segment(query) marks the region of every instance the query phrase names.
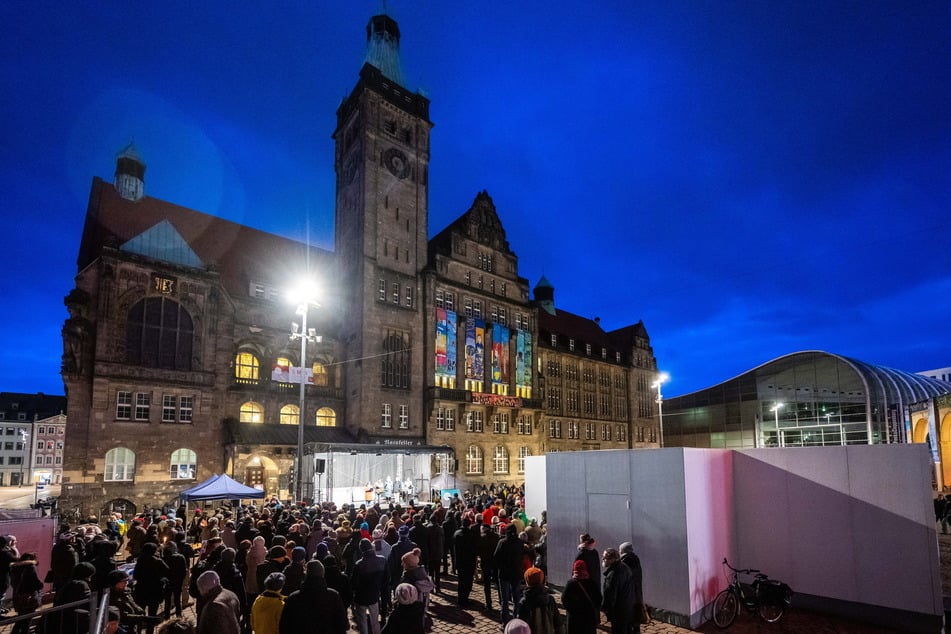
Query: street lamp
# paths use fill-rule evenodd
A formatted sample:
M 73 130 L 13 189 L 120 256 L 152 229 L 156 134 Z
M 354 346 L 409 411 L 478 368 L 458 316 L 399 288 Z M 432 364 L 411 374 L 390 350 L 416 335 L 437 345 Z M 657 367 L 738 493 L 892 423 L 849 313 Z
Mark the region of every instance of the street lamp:
M 663 398 L 661 390 L 661 385 L 670 379 L 669 373 L 663 372 L 658 374 L 657 378 L 651 385 L 652 388 L 656 388 L 657 392 L 656 402 L 658 406 L 659 432 L 660 447 L 664 447 L 663 424 L 663 419 L 662 408 Z
M 28 440 L 30 435 L 24 428 L 19 428 L 19 433 L 21 437 L 21 442 L 22 444 L 20 460 L 21 458 L 20 480 L 19 485 L 22 488 L 24 479 L 24 461 L 25 463 L 24 455 L 29 451 Z
M 774 406 L 769 409 L 774 413 L 775 427 L 777 438 L 778 439 L 780 435 L 780 432 L 778 424 L 778 413 L 780 408 L 782 408 L 784 404 L 781 402 L 777 402 Z
M 300 503 L 303 498 L 303 461 L 306 382 L 305 370 L 306 364 L 306 348 L 308 342 L 320 342 L 321 338 L 317 336 L 314 328 L 308 329 L 307 323 L 308 311 L 311 305 L 316 307 L 320 306 L 316 299 L 317 290 L 314 284 L 310 282 L 304 282 L 289 295 L 290 300 L 297 304 L 296 314 L 302 318 L 299 330 L 296 323 L 292 323 L 292 333 L 289 340 L 301 339 L 299 378 L 300 383 L 297 451 L 295 463 L 295 492 L 296 502 Z

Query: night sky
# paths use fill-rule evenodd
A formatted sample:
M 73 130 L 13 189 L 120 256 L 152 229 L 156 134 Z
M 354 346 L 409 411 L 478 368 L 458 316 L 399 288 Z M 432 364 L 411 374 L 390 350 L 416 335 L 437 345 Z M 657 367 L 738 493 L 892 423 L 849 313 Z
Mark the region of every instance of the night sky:
M 543 275 L 556 287 L 556 305 L 616 329 L 644 319 L 661 369 L 671 374 L 665 397 L 713 385 L 782 354 L 816 348 L 911 372 L 951 366 L 948 329 L 951 312 L 951 3 L 910 1 L 590 2 L 388 2 L 388 11 L 399 23 L 406 86 L 431 98 L 432 140 L 429 231 L 432 236 L 468 209 L 478 191 L 488 189 L 530 286 Z M 333 134 L 336 108 L 356 82 L 365 51 L 365 26 L 380 2 L 138 2 L 0 2 L 0 220 L 4 244 L 1 391 L 64 393 L 59 373 L 64 297 L 73 286 L 79 241 L 92 177 L 113 181 L 116 154 L 132 139 L 147 164 L 146 194 L 332 250 L 334 205 Z

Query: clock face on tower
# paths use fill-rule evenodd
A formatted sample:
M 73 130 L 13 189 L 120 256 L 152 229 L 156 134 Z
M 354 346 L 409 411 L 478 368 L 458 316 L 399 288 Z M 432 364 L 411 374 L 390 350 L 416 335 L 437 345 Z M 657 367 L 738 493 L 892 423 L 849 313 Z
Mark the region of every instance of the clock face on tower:
M 385 151 L 383 156 L 384 164 L 391 173 L 397 178 L 404 179 L 409 176 L 410 168 L 409 160 L 403 152 L 396 148 L 390 148 Z

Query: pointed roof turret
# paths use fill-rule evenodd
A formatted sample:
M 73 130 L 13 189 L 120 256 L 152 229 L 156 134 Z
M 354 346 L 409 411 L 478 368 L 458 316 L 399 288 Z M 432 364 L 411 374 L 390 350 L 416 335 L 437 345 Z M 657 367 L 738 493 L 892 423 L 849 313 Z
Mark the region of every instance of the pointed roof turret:
M 533 289 L 534 299 L 538 306 L 546 312 L 552 315 L 556 315 L 554 299 L 554 287 L 543 274 Z
M 383 14 L 372 16 L 366 27 L 367 41 L 365 61 L 379 70 L 389 79 L 404 87 L 406 86 L 401 64 L 399 50 L 400 31 L 397 22 L 388 15 Z
M 114 185 L 117 192 L 124 198 L 131 201 L 137 201 L 144 197 L 144 175 L 146 166 L 142 158 L 135 149 L 134 142 L 130 142 L 117 156 L 117 160 Z

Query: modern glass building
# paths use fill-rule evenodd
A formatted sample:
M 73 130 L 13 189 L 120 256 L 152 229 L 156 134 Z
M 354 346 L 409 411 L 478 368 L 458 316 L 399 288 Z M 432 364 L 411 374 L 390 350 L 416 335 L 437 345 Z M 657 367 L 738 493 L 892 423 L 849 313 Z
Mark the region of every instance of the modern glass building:
M 857 444 L 872 444 L 923 441 L 912 437 L 910 409 L 913 405 L 928 402 L 951 393 L 950 383 L 907 372 L 873 365 L 823 351 L 803 351 L 780 357 L 715 386 L 663 401 L 663 434 L 665 446 L 720 448 L 787 447 Z

